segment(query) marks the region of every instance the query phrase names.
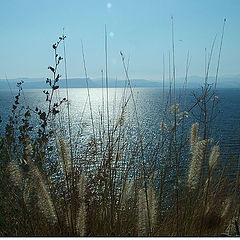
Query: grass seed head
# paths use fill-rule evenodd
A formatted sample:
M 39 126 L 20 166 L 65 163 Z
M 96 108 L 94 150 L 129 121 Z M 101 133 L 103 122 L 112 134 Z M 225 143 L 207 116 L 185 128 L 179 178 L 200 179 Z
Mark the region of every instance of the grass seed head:
M 224 201 L 223 206 L 223 210 L 221 216 L 221 218 L 224 218 L 228 214 L 231 207 L 232 201 L 230 198 L 228 198 Z
M 40 210 L 49 221 L 49 223 L 54 224 L 57 222 L 57 218 L 55 210 L 52 199 L 50 196 L 49 192 L 48 192 L 46 184 L 44 183 L 41 175 L 36 166 L 31 166 L 31 176 L 32 174 L 34 188 L 36 189 L 37 193 L 38 200 L 37 204 Z
M 145 195 L 145 193 L 143 189 L 140 189 L 138 195 L 138 226 L 137 224 L 138 232 L 138 236 L 147 236 L 148 230 L 148 220 L 147 205 Z
M 211 153 L 209 159 L 209 167 L 212 169 L 215 167 L 220 154 L 219 151 L 219 145 L 218 147 L 217 145 L 213 147 L 211 151 Z
M 80 207 L 78 212 L 76 226 L 77 232 L 79 236 L 84 236 L 86 232 L 86 207 L 85 203 L 82 203 Z
M 151 229 L 152 227 L 151 232 L 153 232 L 154 231 L 157 225 L 157 204 L 156 195 L 154 190 L 152 186 L 153 185 L 150 185 L 148 191 L 149 207 L 150 217 Z
M 196 144 L 198 141 L 198 137 L 199 125 L 198 123 L 194 123 L 191 128 L 191 132 L 190 141 L 191 146 L 190 149 L 193 154 L 194 151 L 194 147 L 195 149 Z
M 194 148 L 194 150 L 192 158 L 190 165 L 187 181 L 188 186 L 192 189 L 195 189 L 197 186 L 199 182 L 201 170 L 202 160 L 203 160 L 204 152 L 206 146 L 207 140 L 201 140 L 203 141 L 196 142 Z
M 26 142 L 24 146 L 24 152 L 25 158 L 28 164 L 30 164 L 32 161 L 33 154 L 33 150 L 32 146 L 30 142 Z
M 66 176 L 68 174 L 69 170 L 69 161 L 70 163 L 69 156 L 69 150 L 68 145 L 61 135 L 57 135 L 57 147 L 58 153 L 62 166 L 63 170 Z
M 22 175 L 19 168 L 14 160 L 11 160 L 11 161 L 8 166 L 8 169 L 12 178 L 13 182 L 14 185 L 18 187 L 20 187 L 22 182 Z

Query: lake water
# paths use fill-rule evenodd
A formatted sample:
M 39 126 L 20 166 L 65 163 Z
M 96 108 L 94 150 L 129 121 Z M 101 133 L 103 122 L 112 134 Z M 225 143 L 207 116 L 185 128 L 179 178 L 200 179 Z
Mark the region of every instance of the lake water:
M 90 95 L 88 96 L 87 89 L 82 88 L 69 89 L 69 94 L 71 118 L 73 138 L 77 142 L 82 141 L 82 143 L 89 141 L 89 136 L 93 135 L 92 122 L 94 125 L 95 134 L 97 134 L 103 111 L 105 129 L 107 129 L 107 112 L 109 112 L 109 125 L 111 129 L 119 119 L 123 100 L 123 94 L 126 98 L 131 95 L 128 88 L 128 92 L 124 92 L 124 89 L 119 88 L 115 89 L 108 89 L 108 109 L 107 106 L 107 89 L 96 88 L 89 89 Z M 128 141 L 135 143 L 138 133 L 135 109 L 137 110 L 137 116 L 144 144 L 146 144 L 145 152 L 147 160 L 153 158 L 154 149 L 158 142 L 162 129 L 162 121 L 164 121 L 167 128 L 170 123 L 171 113 L 168 112 L 163 118 L 163 93 L 161 88 L 137 88 L 133 90 L 135 103 L 131 99 L 125 113 L 124 120 L 127 127 Z M 240 89 L 218 89 L 216 93 L 218 103 L 215 108 L 216 118 L 210 128 L 214 142 L 219 144 L 221 152 L 221 161 L 226 163 L 231 160 L 237 165 L 240 154 Z M 24 90 L 21 101 L 25 106 L 29 105 L 32 110 L 37 107 L 43 111 L 48 109 L 45 95 L 41 90 L 37 90 Z M 11 111 L 14 96 L 16 92 L 12 94 L 8 91 L 0 90 L 0 115 L 3 121 L 1 125 L 1 132 L 3 132 L 5 124 Z M 190 109 L 194 105 L 195 101 L 192 93 L 194 92 L 200 96 L 200 89 L 186 89 L 184 93 L 182 89 L 176 89 L 176 101 L 180 103 L 180 112 Z M 180 135 L 185 137 L 189 135 L 191 124 L 197 121 L 197 117 L 200 111 L 198 108 L 188 113 L 183 129 L 184 134 L 181 134 L 182 130 L 178 130 Z M 60 124 L 67 131 L 66 104 L 61 106 L 64 113 Z M 60 101 L 58 100 L 66 96 L 66 89 L 60 89 L 59 94 L 54 97 L 54 101 Z M 31 122 L 36 128 L 38 125 L 38 120 L 36 115 L 32 114 Z M 167 103 L 168 91 L 164 91 L 165 98 L 164 103 Z M 172 102 L 168 102 L 169 107 L 174 103 L 173 97 Z M 183 162 L 182 168 L 186 168 L 186 163 Z M 90 120 L 93 115 L 94 121 Z M 186 146 L 186 151 L 190 147 Z M 89 99 L 91 103 L 89 106 Z

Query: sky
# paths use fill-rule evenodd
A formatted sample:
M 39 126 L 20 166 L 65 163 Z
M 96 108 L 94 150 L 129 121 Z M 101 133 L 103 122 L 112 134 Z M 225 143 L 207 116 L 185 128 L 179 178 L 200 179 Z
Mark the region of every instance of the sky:
M 176 71 L 176 76 L 181 77 L 185 75 L 187 58 L 188 54 L 190 60 L 189 75 L 204 76 L 206 57 L 208 58 L 215 36 L 216 40 L 210 67 L 210 75 L 215 75 L 220 44 L 224 18 L 227 19 L 225 27 L 219 75 L 232 75 L 240 73 L 240 0 L 234 0 L 107 0 L 6 0 L 0 0 L 1 7 L 0 22 L 1 35 L 0 40 L 0 79 L 25 77 L 30 78 L 49 77 L 48 65 L 54 65 L 54 56 L 52 46 L 64 32 L 67 37 L 65 41 L 67 70 L 68 77 L 84 77 L 84 73 L 81 42 L 82 41 L 86 61 L 87 73 L 90 78 L 96 78 L 101 77 L 101 70 L 105 68 L 105 58 L 104 41 L 106 24 L 108 45 L 108 73 L 111 78 L 125 79 L 123 64 L 119 53 L 122 51 L 129 66 L 128 69 L 130 78 L 134 79 L 138 78 L 142 79 L 157 80 L 162 78 L 163 72 L 167 73 L 169 68 L 168 64 L 170 55 L 171 68 L 173 59 L 172 48 L 172 25 L 174 34 L 174 51 Z M 59 49 L 59 53 L 63 54 L 62 44 Z M 163 58 L 165 63 L 165 69 L 163 65 Z M 60 66 L 63 70 L 64 63 Z

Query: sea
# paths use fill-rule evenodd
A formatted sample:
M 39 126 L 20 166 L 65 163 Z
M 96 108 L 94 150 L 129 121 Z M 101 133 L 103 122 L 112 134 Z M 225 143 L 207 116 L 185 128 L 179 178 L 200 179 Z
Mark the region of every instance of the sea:
M 69 99 L 68 103 L 63 101 L 57 109 L 64 113 L 56 122 L 55 128 L 60 129 L 68 134 L 68 128 L 69 116 L 71 125 L 72 137 L 76 143 L 81 142 L 82 145 L 87 145 L 94 134 L 99 135 L 99 129 L 104 129 L 105 133 L 110 130 L 113 130 L 116 124 L 125 124 L 127 129 L 125 132 L 127 141 L 132 141 L 132 145 L 136 144 L 137 140 L 140 135 L 143 142 L 146 161 L 151 161 L 154 154 L 154 149 L 161 139 L 161 135 L 164 129 L 168 129 L 175 119 L 179 126 L 177 126 L 178 135 L 182 137 L 189 138 L 192 124 L 204 120 L 200 116 L 202 111 L 201 104 L 196 104 L 197 100 L 201 95 L 203 89 L 185 89 L 181 88 L 173 90 L 158 88 L 135 88 L 131 89 L 117 88 L 72 88 L 56 90 L 52 102 L 59 103 L 65 98 Z M 209 136 L 212 140 L 212 145 L 219 145 L 221 154 L 220 153 L 221 168 L 226 164 L 233 164 L 232 172 L 226 174 L 235 176 L 240 169 L 239 165 L 240 153 L 240 89 L 225 88 L 227 89 L 217 89 L 215 95 L 209 97 L 207 105 L 208 107 L 208 115 L 212 120 L 208 130 L 210 134 Z M 46 90 L 44 94 L 43 89 L 28 89 L 22 91 L 19 102 L 18 110 L 25 107 L 19 114 L 23 116 L 28 105 L 31 113 L 30 123 L 36 129 L 40 126 L 39 117 L 37 111 L 47 112 L 49 103 L 46 99 Z M 11 113 L 17 90 L 0 90 L 0 114 L 2 121 L 0 131 L 3 135 Z M 182 157 L 190 159 L 189 150 L 189 144 L 187 144 L 183 150 L 189 154 Z M 182 168 L 186 170 L 190 161 L 183 161 Z M 200 124 L 200 128 L 199 139 L 203 136 L 202 124 Z M 174 111 L 176 111 L 176 120 L 175 118 Z M 67 109 L 69 106 L 69 115 Z M 123 104 L 127 102 L 127 106 Z

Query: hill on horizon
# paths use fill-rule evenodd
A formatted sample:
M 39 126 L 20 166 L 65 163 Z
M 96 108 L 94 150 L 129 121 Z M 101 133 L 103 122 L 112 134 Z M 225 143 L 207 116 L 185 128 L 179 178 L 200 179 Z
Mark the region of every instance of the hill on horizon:
M 24 81 L 24 86 L 23 84 L 24 89 L 46 89 L 50 87 L 46 83 L 46 78 L 18 78 L 14 79 L 0 79 L 0 89 L 16 89 L 16 83 L 22 80 Z M 218 78 L 217 84 L 218 88 L 240 88 L 240 75 L 226 75 Z M 162 87 L 162 80 L 156 81 L 149 80 L 143 79 L 130 79 L 131 85 L 133 87 L 139 88 L 156 87 Z M 68 88 L 86 88 L 87 86 L 85 78 L 68 78 Z M 202 86 L 204 82 L 204 78 L 197 76 L 189 76 L 187 82 L 187 87 L 192 88 L 198 88 Z M 126 80 L 117 80 L 113 78 L 108 78 L 108 88 L 121 88 L 127 85 Z M 102 88 L 102 78 L 96 78 L 94 79 L 88 78 L 88 84 L 89 88 Z M 176 87 L 182 87 L 185 80 L 184 78 L 176 78 Z M 66 88 L 66 80 L 62 78 L 59 82 L 60 88 Z M 208 77 L 208 83 L 210 84 L 215 82 L 215 77 Z M 169 87 L 169 82 L 167 79 L 165 82 L 165 87 Z M 103 86 L 103 87 L 107 87 L 106 86 L 105 80 Z

